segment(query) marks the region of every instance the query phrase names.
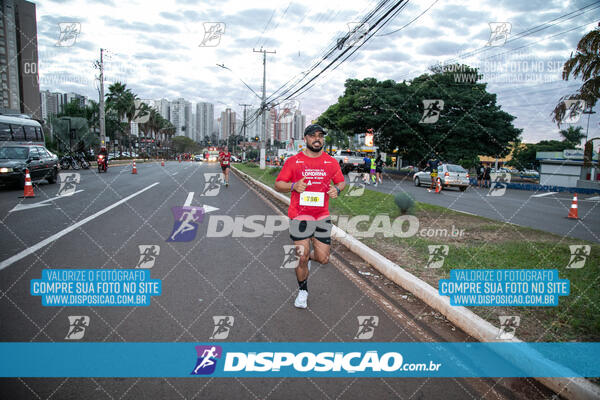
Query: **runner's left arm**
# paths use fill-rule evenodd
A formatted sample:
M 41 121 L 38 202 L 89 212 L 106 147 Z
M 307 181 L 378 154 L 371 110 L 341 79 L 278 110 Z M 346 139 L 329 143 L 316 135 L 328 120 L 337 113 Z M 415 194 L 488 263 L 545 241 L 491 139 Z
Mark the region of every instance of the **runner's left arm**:
M 343 174 L 339 165 L 340 164 L 335 164 L 336 171 L 332 179 L 336 188 L 341 192 L 345 188 L 346 184 Z

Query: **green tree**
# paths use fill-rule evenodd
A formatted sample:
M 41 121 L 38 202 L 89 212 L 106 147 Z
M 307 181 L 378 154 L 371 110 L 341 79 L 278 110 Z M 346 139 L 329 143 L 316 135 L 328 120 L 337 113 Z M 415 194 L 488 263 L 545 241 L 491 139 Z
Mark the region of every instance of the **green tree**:
M 564 139 L 563 141 L 569 143 L 573 147 L 577 147 L 581 144 L 581 140 L 587 136 L 582 132 L 583 128 L 581 126 L 573 127 L 571 126 L 567 129 L 563 129 L 559 131 L 559 132 Z
M 106 106 L 107 110 L 112 110 L 116 113 L 119 124 L 120 141 L 119 142 L 120 151 L 122 154 L 123 140 L 127 140 L 127 144 L 130 148 L 130 122 L 134 119 L 136 111 L 135 102 L 137 96 L 121 82 L 115 82 L 109 86 L 106 96 Z
M 177 136 L 172 139 L 172 145 L 175 152 L 180 153 L 194 153 L 200 151 L 200 145 L 190 138 L 183 136 Z
M 486 92 L 486 84 L 474 82 L 457 83 L 457 74 L 449 71 L 463 71 L 467 75 L 479 77 L 477 70 L 464 65 L 457 65 L 452 68 L 431 67 L 431 73 L 424 74 L 408 82 L 380 81 L 370 77 L 363 80 L 350 79 L 346 81 L 344 94 L 319 117 L 318 121 L 327 128 L 340 131 L 348 135 L 365 132 L 372 127 L 375 132 L 374 142 L 382 151 L 391 152 L 397 148 L 402 159 L 418 163 L 425 161 L 432 153 L 443 160 L 472 164 L 478 155 L 496 156 L 501 157 L 509 153 L 512 142 L 518 140 L 521 130 L 513 126 L 514 117 L 500 109 L 496 102 L 496 95 Z M 424 112 L 423 100 L 438 99 L 445 101 L 437 123 L 420 123 Z
M 566 141 L 561 141 L 551 140 L 549 141 L 540 141 L 539 143 L 531 144 L 526 144 L 515 149 L 513 153 L 512 158 L 506 165 L 512 166 L 520 170 L 529 169 L 535 169 L 539 168 L 539 161 L 536 160 L 536 152 L 546 152 L 557 151 L 562 152 L 563 150 L 572 148 L 572 145 Z
M 342 148 L 349 148 L 349 139 L 348 135 L 347 135 L 342 132 L 335 129 L 329 129 L 327 135 L 325 138 L 325 142 L 329 149 L 329 151 L 332 151 L 332 147 L 335 146 L 339 149 Z
M 582 37 L 578 43 L 575 55 L 572 53 L 570 57 L 564 64 L 562 76 L 563 80 L 569 80 L 570 77 L 581 79 L 583 82 L 576 93 L 564 96 L 560 99 L 558 104 L 552 112 L 553 120 L 559 127 L 565 117 L 567 110 L 564 100 L 584 100 L 588 108 L 593 108 L 600 97 L 600 22 L 599 26 Z

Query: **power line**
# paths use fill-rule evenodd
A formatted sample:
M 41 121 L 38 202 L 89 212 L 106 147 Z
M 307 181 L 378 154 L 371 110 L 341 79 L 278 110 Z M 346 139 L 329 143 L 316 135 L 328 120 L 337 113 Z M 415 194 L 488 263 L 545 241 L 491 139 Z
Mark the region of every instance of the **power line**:
M 319 61 L 314 63 L 306 72 L 302 74 L 303 76 L 296 79 L 296 82 L 284 91 L 279 97 L 285 96 L 293 87 L 297 85 L 308 75 L 312 72 L 323 62 L 330 56 L 338 49 L 339 43 L 335 43 L 335 40 L 332 40 L 332 43 L 326 52 Z M 373 15 L 383 7 L 390 0 L 383 0 L 378 3 L 376 7 L 367 14 L 359 23 L 365 26 Z M 273 97 L 281 90 L 286 86 L 282 86 L 273 93 L 268 97 Z M 346 36 L 347 36 L 353 32 L 349 32 Z M 348 51 L 348 47 L 345 51 L 344 52 Z M 294 79 L 293 77 L 290 81 Z
M 393 31 L 378 35 L 376 36 L 381 37 L 393 34 L 398 32 L 404 29 L 410 25 L 417 20 L 431 9 L 439 0 L 435 0 L 431 5 L 416 17 L 400 28 Z
M 382 20 L 388 16 L 391 11 L 393 11 L 393 13 L 387 20 L 383 22 L 381 26 L 377 27 L 371 35 L 362 43 L 358 46 L 355 46 L 351 52 L 335 66 L 328 72 L 331 72 L 335 70 L 343 63 L 352 56 L 370 39 L 392 19 L 406 6 L 408 2 L 405 2 L 401 7 L 394 11 L 393 8 L 389 11 L 381 18 L 377 22 L 374 26 L 377 26 Z M 341 58 L 346 53 L 342 53 L 334 60 L 322 71 L 310 81 L 305 84 L 290 96 L 285 98 L 288 99 L 300 90 L 304 89 L 299 95 L 304 93 L 312 88 L 316 82 L 309 86 L 308 85 L 325 71 L 330 66 Z
M 364 35 L 364 41 L 358 45 L 348 47 L 324 67 L 318 73 L 297 89 L 293 88 L 300 83 L 296 84 L 282 93 L 279 97 L 284 97 L 284 99 L 289 99 L 298 93 L 312 82 L 314 81 L 334 64 L 348 53 L 353 54 L 357 51 L 406 6 L 409 1 L 398 1 L 387 9 L 382 11 L 383 15 L 379 17 L 373 25 L 368 25 L 368 31 Z M 362 26 L 368 23 L 369 19 L 382 8 L 383 4 L 382 4 L 370 13 L 370 15 L 361 21 Z M 317 66 L 323 62 L 335 51 L 337 47 L 330 50 L 317 65 Z M 350 39 L 352 33 L 357 33 L 356 32 L 349 32 L 341 41 L 344 46 L 345 41 Z M 348 55 L 338 66 L 349 57 Z M 292 94 L 287 94 L 293 90 Z

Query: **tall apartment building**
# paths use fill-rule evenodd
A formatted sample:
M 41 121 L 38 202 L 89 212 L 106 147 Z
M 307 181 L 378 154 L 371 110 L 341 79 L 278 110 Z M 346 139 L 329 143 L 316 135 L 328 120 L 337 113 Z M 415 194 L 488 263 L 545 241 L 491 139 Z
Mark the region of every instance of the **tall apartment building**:
M 300 110 L 296 110 L 294 114 L 293 121 L 293 130 L 292 135 L 293 139 L 298 140 L 302 140 L 304 135 L 304 130 L 306 126 L 306 116 L 302 114 Z
M 84 96 L 76 93 L 70 92 L 64 94 L 64 103 L 67 104 L 74 100 L 77 101 L 80 107 L 85 107 L 86 101 L 87 98 Z
M 185 135 L 186 117 L 186 99 L 180 98 L 170 102 L 169 107 L 169 121 L 175 126 L 176 130 L 175 135 L 180 136 Z
M 34 3 L 23 0 L 0 0 L 0 112 L 13 113 L 21 113 L 30 115 L 36 119 L 41 120 L 42 116 L 38 74 L 37 68 L 38 64 L 37 39 L 36 8 Z
M 185 116 L 185 130 L 184 132 L 185 136 L 193 140 L 195 140 L 195 131 L 194 127 L 195 123 L 193 123 L 192 114 L 192 107 L 191 102 L 187 101 L 185 101 L 185 106 L 184 110 Z
M 158 100 L 154 100 L 154 107 L 158 112 L 164 119 L 170 120 L 170 102 L 166 99 L 162 99 Z
M 206 138 L 210 138 L 214 128 L 214 105 L 211 103 L 201 102 L 196 104 L 196 120 L 197 140 L 200 141 L 204 140 Z
M 78 102 L 79 106 L 84 107 L 88 104 L 88 100 L 85 96 L 72 92 L 68 93 L 52 92 L 45 90 L 40 92 L 40 117 L 45 120 L 51 115 L 56 115 L 64 111 L 64 106 L 74 100 Z
M 237 134 L 236 129 L 236 113 L 229 108 L 226 108 L 226 110 L 222 112 L 220 120 L 221 124 L 220 139 L 225 140 L 231 135 Z

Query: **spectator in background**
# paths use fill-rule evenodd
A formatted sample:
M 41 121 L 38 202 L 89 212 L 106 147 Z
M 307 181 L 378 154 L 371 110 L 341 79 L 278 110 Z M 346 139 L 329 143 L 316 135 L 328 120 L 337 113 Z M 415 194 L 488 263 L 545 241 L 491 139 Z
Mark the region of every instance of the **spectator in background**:
M 478 187 L 481 189 L 484 183 L 485 167 L 481 161 L 477 167 L 477 175 Z
M 380 153 L 375 160 L 376 172 L 376 178 L 378 182 L 378 183 L 382 183 L 382 172 L 384 163 L 382 159 Z
M 485 184 L 484 182 L 484 187 L 489 188 L 491 187 L 491 168 L 490 164 L 487 164 L 486 168 L 485 166 L 484 178 Z
M 363 159 L 364 163 L 363 168 L 363 182 L 365 182 L 368 184 L 370 184 L 369 179 L 369 175 L 371 164 L 371 160 L 366 153 Z

